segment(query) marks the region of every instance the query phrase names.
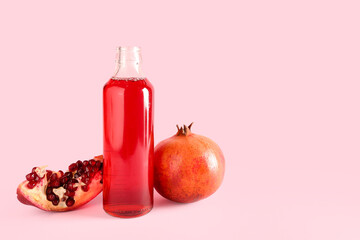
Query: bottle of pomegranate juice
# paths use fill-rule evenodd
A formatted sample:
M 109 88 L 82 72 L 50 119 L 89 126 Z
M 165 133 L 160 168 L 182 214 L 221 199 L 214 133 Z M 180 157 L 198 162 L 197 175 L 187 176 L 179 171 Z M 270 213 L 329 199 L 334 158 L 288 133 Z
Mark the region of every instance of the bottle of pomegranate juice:
M 154 145 L 153 122 L 153 88 L 151 84 L 143 74 L 141 70 L 141 57 L 140 48 L 136 47 L 119 47 L 116 62 L 116 71 L 114 75 L 106 84 L 103 89 L 104 138 L 104 158 L 103 181 L 103 209 L 112 216 L 127 218 L 139 216 L 146 214 L 152 209 L 153 203 L 153 162 Z

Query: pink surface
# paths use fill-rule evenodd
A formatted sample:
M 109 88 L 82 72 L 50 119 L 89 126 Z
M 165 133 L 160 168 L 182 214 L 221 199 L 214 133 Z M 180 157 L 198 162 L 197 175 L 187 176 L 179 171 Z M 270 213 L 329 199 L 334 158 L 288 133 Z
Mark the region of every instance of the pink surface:
M 1 177 L 1 235 L 19 239 L 37 239 L 37 234 L 52 235 L 51 239 L 63 239 L 66 235 L 77 239 L 145 239 L 254 239 L 299 240 L 310 239 L 345 240 L 360 239 L 360 157 L 359 70 L 360 62 L 359 1 L 217 1 L 186 1 L 168 1 L 61 1 L 8 1 L 0 4 L 1 42 L 0 46 L 1 112 L 0 124 L 2 165 Z M 195 122 L 193 128 L 194 132 L 210 137 L 220 145 L 226 158 L 226 173 L 222 187 L 211 198 L 192 204 L 175 204 L 156 195 L 154 211 L 141 218 L 127 220 L 110 217 L 103 210 L 100 196 L 79 211 L 57 214 L 48 213 L 20 204 L 16 199 L 15 191 L 18 184 L 33 166 L 47 164 L 54 169 L 65 168 L 70 162 L 91 157 L 102 152 L 102 87 L 113 73 L 115 50 L 117 45 L 137 45 L 142 46 L 144 69 L 155 88 L 155 143 L 175 133 L 175 124 Z

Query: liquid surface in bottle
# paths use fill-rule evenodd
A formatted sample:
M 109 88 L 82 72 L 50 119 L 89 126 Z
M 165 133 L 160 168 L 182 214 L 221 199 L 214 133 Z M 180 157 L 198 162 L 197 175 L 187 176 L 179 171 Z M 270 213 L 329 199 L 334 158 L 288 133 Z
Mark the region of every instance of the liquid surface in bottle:
M 103 175 L 104 179 L 103 200 L 104 210 L 109 214 L 120 217 L 131 217 L 144 215 L 152 209 L 153 203 L 153 175 L 152 166 L 154 146 L 153 133 L 153 88 L 148 80 L 144 78 L 131 78 L 117 79 L 111 78 L 103 88 L 104 120 L 104 170 Z

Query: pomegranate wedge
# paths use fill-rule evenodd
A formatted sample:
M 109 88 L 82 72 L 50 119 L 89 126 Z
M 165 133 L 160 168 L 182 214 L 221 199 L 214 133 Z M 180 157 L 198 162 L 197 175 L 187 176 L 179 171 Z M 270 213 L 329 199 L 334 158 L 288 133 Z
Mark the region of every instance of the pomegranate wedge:
M 17 197 L 19 201 L 25 204 L 34 206 L 46 211 L 69 211 L 79 207 L 85 204 L 97 196 L 101 192 L 103 187 L 102 182 L 103 156 L 99 155 L 90 160 L 80 161 L 70 164 L 68 171 L 64 172 L 62 171 L 54 172 L 50 170 L 46 170 L 45 167 L 34 167 L 30 173 L 26 175 L 26 180 L 19 185 L 17 189 Z

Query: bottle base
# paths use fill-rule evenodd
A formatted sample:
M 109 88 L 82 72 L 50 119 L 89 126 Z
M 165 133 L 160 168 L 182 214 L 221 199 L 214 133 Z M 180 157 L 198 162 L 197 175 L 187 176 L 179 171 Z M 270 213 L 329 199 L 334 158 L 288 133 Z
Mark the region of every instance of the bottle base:
M 148 206 L 130 205 L 125 205 L 127 206 L 121 205 L 122 206 L 115 205 L 117 206 L 104 206 L 104 209 L 106 213 L 112 216 L 122 218 L 132 218 L 139 217 L 145 215 L 151 211 L 152 210 L 152 206 Z

